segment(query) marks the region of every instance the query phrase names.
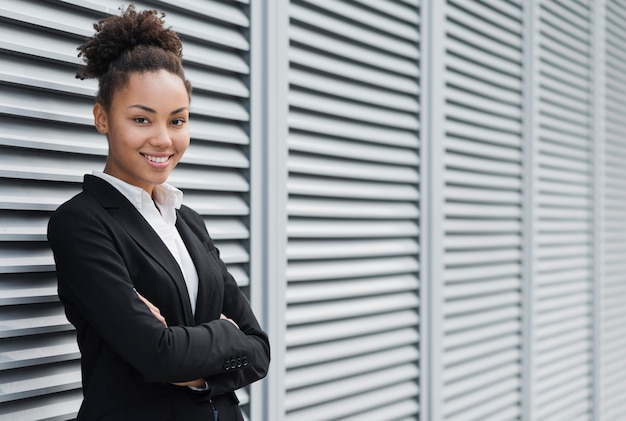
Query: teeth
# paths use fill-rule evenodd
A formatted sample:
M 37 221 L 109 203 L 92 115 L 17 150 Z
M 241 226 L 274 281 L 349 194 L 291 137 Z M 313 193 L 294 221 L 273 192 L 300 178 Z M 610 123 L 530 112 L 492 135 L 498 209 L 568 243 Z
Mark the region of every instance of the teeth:
M 158 157 L 145 155 L 146 158 L 151 161 L 157 163 L 164 163 L 168 161 L 169 157 Z

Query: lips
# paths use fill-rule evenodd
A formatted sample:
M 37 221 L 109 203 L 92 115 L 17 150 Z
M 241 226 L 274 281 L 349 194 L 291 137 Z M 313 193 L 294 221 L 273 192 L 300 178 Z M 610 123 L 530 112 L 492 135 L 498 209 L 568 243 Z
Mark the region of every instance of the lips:
M 156 156 L 143 154 L 144 157 L 148 160 L 155 163 L 166 163 L 171 157 L 171 155 L 165 156 Z

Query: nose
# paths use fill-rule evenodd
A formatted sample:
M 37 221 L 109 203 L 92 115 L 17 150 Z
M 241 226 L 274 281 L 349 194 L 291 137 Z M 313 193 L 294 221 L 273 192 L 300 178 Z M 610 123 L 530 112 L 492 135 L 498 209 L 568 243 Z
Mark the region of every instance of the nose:
M 158 124 L 154 126 L 154 130 L 153 134 L 151 138 L 151 144 L 158 147 L 163 148 L 170 146 L 172 143 L 171 137 L 167 125 L 163 124 Z

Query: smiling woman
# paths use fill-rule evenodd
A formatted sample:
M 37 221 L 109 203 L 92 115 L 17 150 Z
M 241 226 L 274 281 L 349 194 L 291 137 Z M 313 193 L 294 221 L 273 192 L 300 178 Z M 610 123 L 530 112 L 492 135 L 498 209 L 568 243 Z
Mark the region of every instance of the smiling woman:
M 96 77 L 99 82 L 99 91 L 93 111 L 96 129 L 107 137 L 109 149 L 104 171 L 85 176 L 82 192 L 61 206 L 50 218 L 48 236 L 56 263 L 59 295 L 69 320 L 75 326 L 80 350 L 84 397 L 77 420 L 221 420 L 243 420 L 234 391 L 265 376 L 269 363 L 269 344 L 246 299 L 221 259 L 200 215 L 182 204 L 182 192 L 165 182 L 189 146 L 189 109 L 191 86 L 185 77 L 181 63 L 182 46 L 176 33 L 163 27 L 163 16 L 152 10 L 138 12 L 131 5 L 122 15 L 102 19 L 95 27 L 97 33 L 79 48 L 87 64 L 78 77 Z
M 97 130 L 108 137 L 109 151 L 104 172 L 133 185 L 143 188 L 148 194 L 152 195 L 153 186 L 163 183 L 182 157 L 190 142 L 188 123 L 189 117 L 189 98 L 183 82 L 180 77 L 164 70 L 135 74 L 130 75 L 127 85 L 115 95 L 108 111 L 98 102 L 94 107 L 94 117 Z

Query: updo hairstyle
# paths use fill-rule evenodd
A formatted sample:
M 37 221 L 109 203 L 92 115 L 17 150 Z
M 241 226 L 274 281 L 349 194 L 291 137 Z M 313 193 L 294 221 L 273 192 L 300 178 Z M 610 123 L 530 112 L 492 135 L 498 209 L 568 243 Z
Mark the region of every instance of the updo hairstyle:
M 99 82 L 99 91 L 95 100 L 109 111 L 114 93 L 126 86 L 131 73 L 142 73 L 164 70 L 179 76 L 184 82 L 187 92 L 191 96 L 191 84 L 185 77 L 182 65 L 182 44 L 176 32 L 162 26 L 165 13 L 154 10 L 144 10 L 138 13 L 132 3 L 120 16 L 112 16 L 101 19 L 94 26 L 96 33 L 78 48 L 86 66 L 77 72 L 76 77 L 81 79 L 96 78 Z

